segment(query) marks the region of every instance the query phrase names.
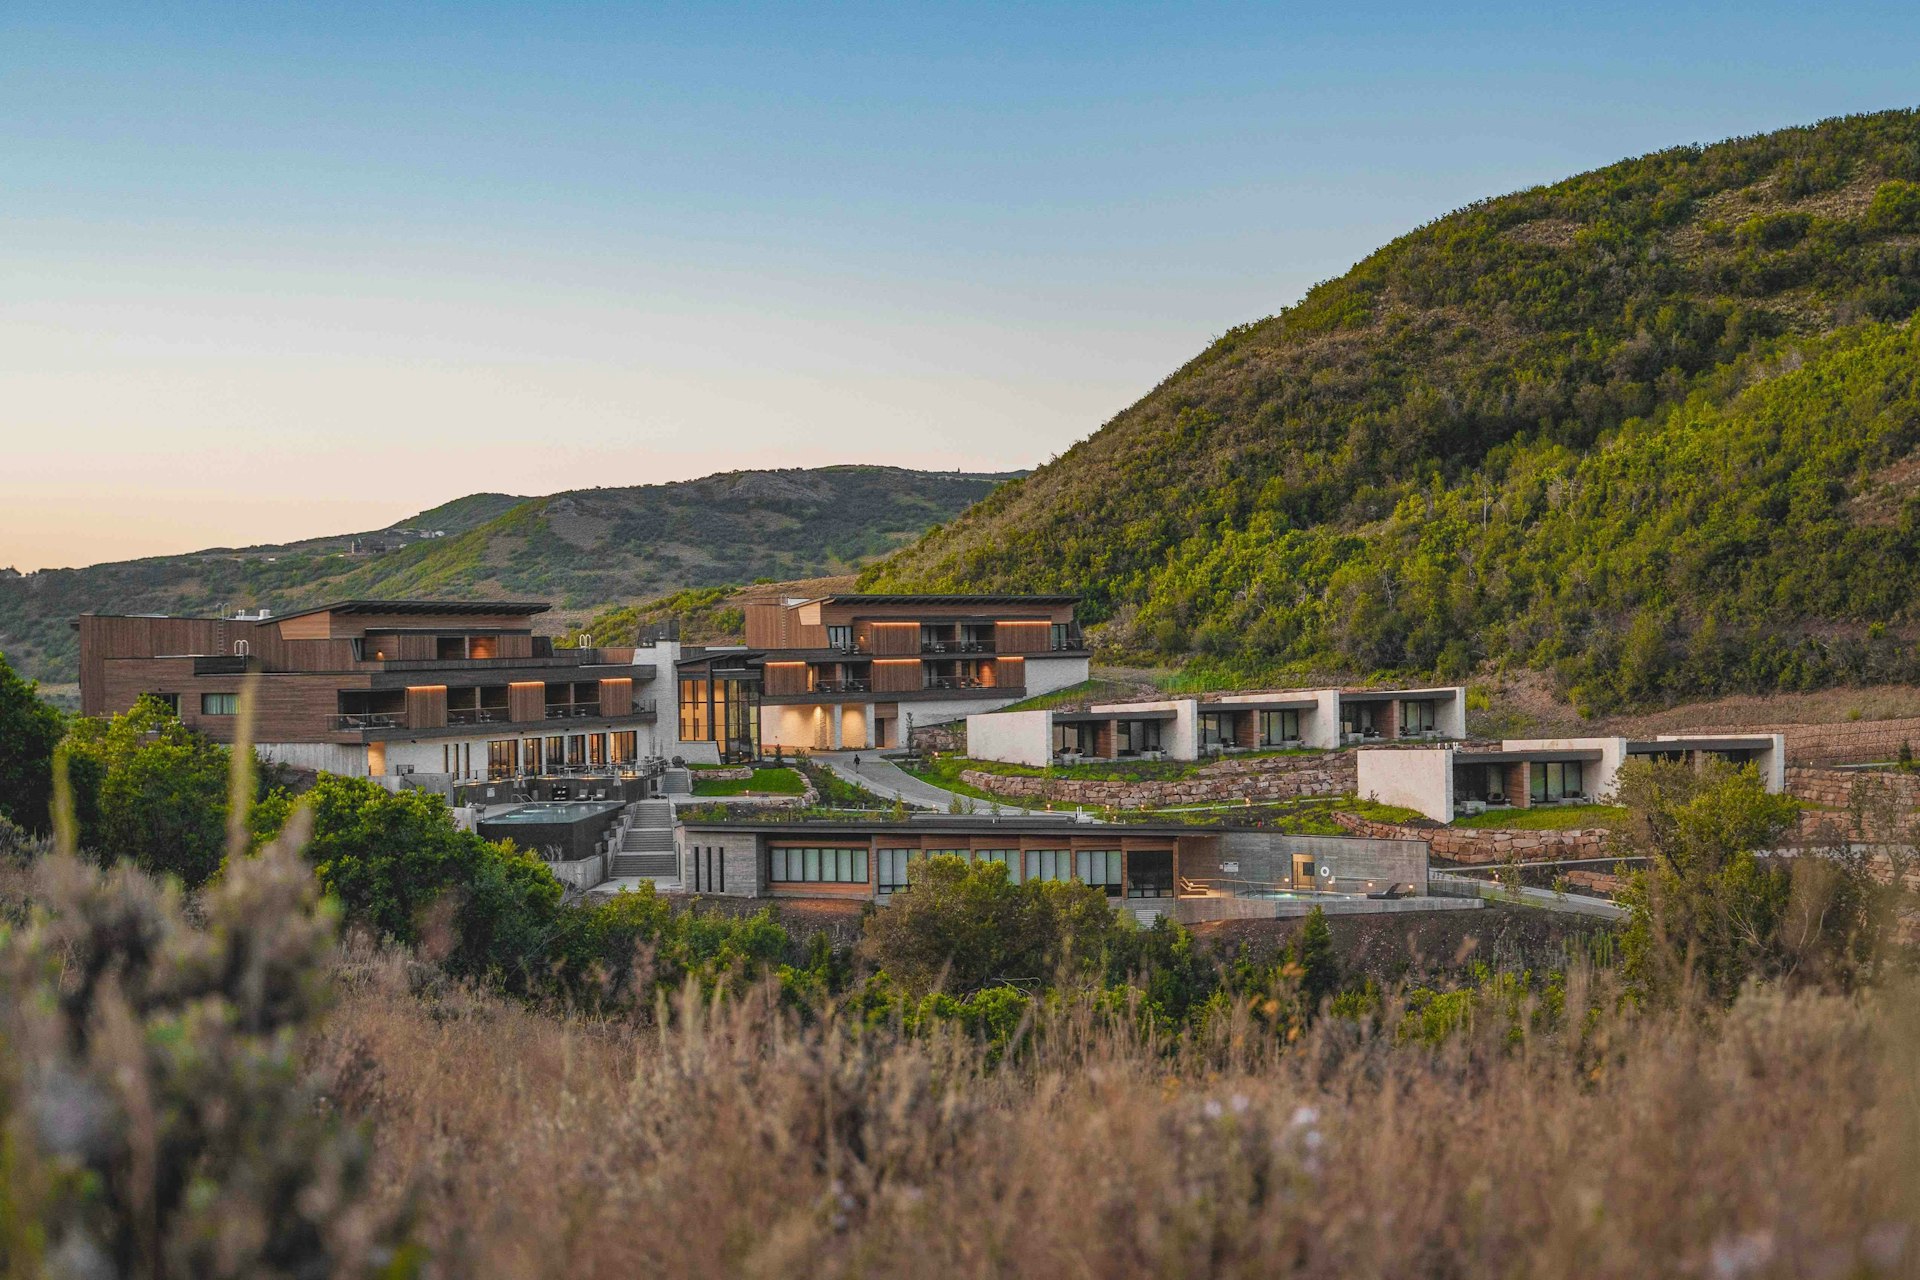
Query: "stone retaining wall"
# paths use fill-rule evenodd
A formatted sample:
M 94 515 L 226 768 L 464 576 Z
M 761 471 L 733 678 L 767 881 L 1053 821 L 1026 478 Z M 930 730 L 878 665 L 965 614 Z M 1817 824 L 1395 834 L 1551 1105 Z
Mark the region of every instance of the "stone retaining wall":
M 921 754 L 934 753 L 953 755 L 964 755 L 967 749 L 967 730 L 965 718 L 958 720 L 931 725 L 915 727 L 912 731 L 910 746 Z
M 1389 823 L 1338 812 L 1331 815 L 1336 823 L 1353 834 L 1382 839 L 1419 839 L 1429 843 L 1430 857 L 1462 865 L 1486 865 L 1512 862 L 1578 860 L 1608 856 L 1608 831 L 1604 828 L 1535 831 L 1448 827 L 1433 823 Z
M 1006 798 L 1027 801 L 1132 809 L 1240 801 L 1278 801 L 1349 794 L 1356 788 L 1355 753 L 1348 751 L 1216 760 L 1188 775 L 1177 779 L 1123 778 L 1114 780 L 1035 776 L 1012 776 L 974 769 L 962 770 L 961 779 L 968 785 Z
M 1905 808 L 1920 806 L 1920 775 L 1887 770 L 1847 770 L 1795 765 L 1786 771 L 1786 788 L 1789 794 L 1810 804 L 1827 809 L 1845 809 L 1850 802 L 1855 785 L 1864 779 L 1872 779 L 1884 785 L 1895 801 Z

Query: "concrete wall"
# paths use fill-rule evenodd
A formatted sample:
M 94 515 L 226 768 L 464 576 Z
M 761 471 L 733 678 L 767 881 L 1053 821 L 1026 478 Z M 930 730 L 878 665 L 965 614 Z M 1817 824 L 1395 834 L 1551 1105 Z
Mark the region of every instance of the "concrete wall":
M 693 893 L 698 883 L 700 895 L 750 898 L 764 896 L 765 889 L 760 879 L 760 836 L 753 834 L 733 833 L 707 837 L 699 841 L 689 841 L 685 828 L 676 827 L 675 843 L 680 873 L 680 885 L 685 892 Z M 706 878 L 708 861 L 703 851 L 711 848 L 718 851 L 714 861 L 717 881 L 719 864 L 724 863 L 724 891 L 708 885 Z
M 1183 853 L 1180 874 L 1189 879 L 1241 879 L 1257 884 L 1286 885 L 1291 881 L 1294 854 L 1311 854 L 1317 865 L 1333 869 L 1333 882 L 1319 881 L 1319 887 L 1346 892 L 1362 892 L 1398 884 L 1412 884 L 1417 892 L 1426 892 L 1428 849 L 1425 839 L 1301 836 L 1258 830 L 1223 831 L 1213 853 Z
M 1357 750 L 1356 791 L 1362 798 L 1413 809 L 1439 823 L 1453 820 L 1453 749 L 1446 747 L 1423 748 L 1364 748 Z
M 1030 697 L 1059 690 L 1087 681 L 1090 675 L 1088 658 L 1082 656 L 1072 657 L 1045 655 L 1027 655 L 1024 660 L 1026 696 Z
M 1182 925 L 1227 919 L 1266 919 L 1303 917 L 1318 907 L 1325 915 L 1369 915 L 1418 913 L 1481 908 L 1482 904 L 1477 898 L 1422 896 L 1382 900 L 1328 897 L 1318 900 L 1311 897 L 1289 899 L 1218 897 L 1176 899 L 1174 916 Z
M 264 743 L 257 745 L 256 752 L 263 759 L 296 768 L 345 776 L 365 777 L 368 772 L 365 746 L 327 743 Z
M 966 721 L 967 749 L 971 758 L 1042 767 L 1051 762 L 1052 716 L 1048 710 L 1033 711 L 987 713 L 970 715 Z

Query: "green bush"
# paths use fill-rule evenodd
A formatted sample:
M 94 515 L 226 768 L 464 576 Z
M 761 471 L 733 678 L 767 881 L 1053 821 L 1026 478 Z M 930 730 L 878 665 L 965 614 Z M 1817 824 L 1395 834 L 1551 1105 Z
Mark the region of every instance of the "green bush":
M 65 731 L 62 716 L 38 696 L 37 685 L 21 678 L 0 654 L 0 816 L 35 834 L 49 831 L 53 754 Z

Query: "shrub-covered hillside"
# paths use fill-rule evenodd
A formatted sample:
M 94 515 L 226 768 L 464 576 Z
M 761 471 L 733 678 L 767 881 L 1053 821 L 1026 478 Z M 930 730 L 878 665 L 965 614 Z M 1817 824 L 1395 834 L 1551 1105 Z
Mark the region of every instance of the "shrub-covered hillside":
M 1392 243 L 1279 315 L 1234 329 L 1085 442 L 864 575 L 868 587 L 1083 589 L 1109 644 L 1251 676 L 1316 670 L 1461 672 L 1487 659 L 1555 668 L 1593 706 L 1719 689 L 1767 689 L 1911 672 L 1916 538 L 1907 499 L 1915 426 L 1913 340 L 1899 327 L 1920 303 L 1920 114 L 1892 111 L 1704 147 L 1680 147 L 1458 211 Z

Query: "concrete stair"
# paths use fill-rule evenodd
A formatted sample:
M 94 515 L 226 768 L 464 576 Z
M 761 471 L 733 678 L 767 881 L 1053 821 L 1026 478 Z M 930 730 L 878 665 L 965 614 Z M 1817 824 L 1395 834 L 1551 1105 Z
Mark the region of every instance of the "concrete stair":
M 615 851 L 611 873 L 616 877 L 668 878 L 678 881 L 678 868 L 674 842 L 674 812 L 672 802 L 665 800 L 642 800 L 628 806 L 629 825 L 625 829 L 619 849 Z

